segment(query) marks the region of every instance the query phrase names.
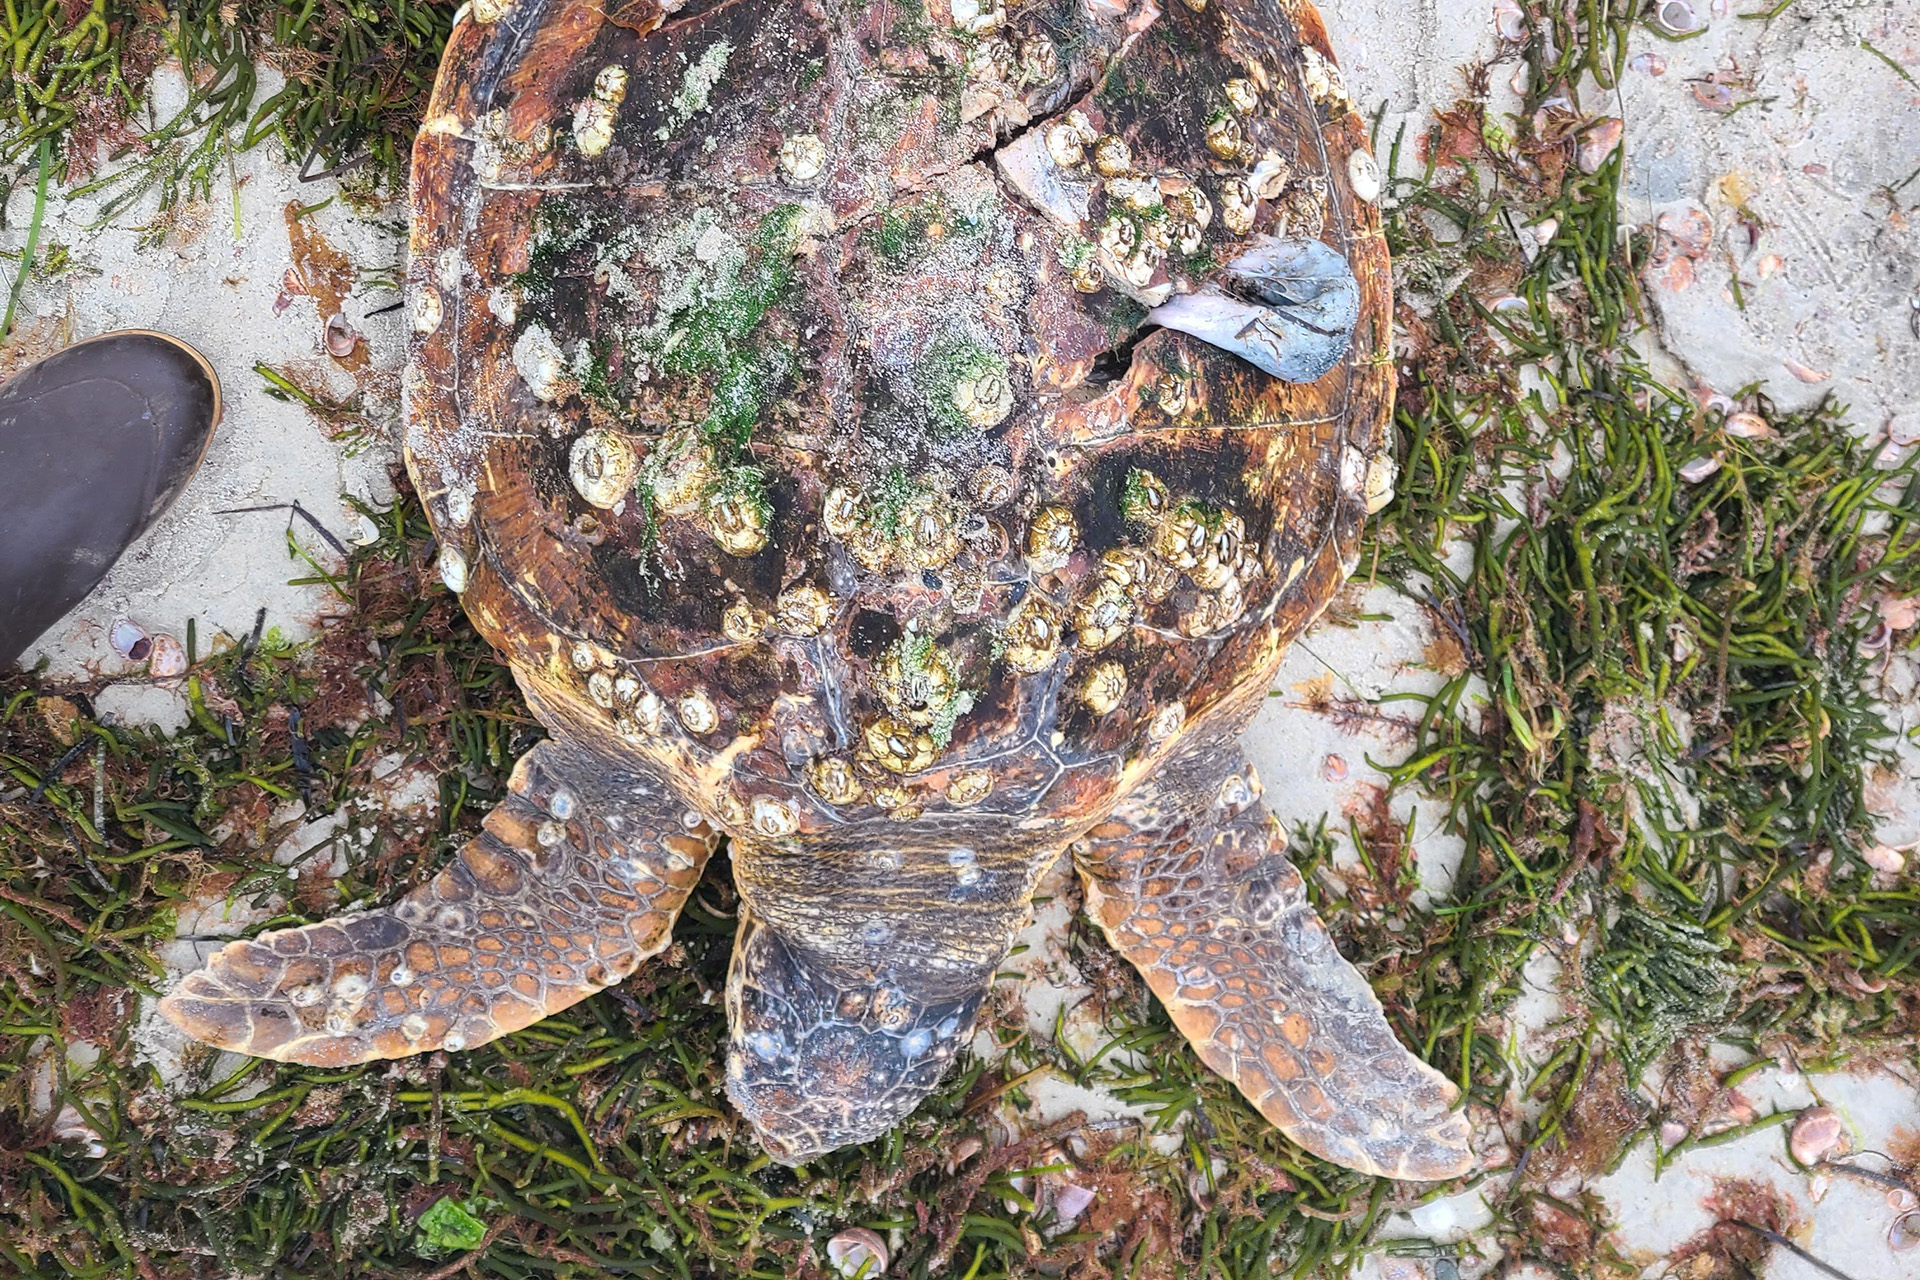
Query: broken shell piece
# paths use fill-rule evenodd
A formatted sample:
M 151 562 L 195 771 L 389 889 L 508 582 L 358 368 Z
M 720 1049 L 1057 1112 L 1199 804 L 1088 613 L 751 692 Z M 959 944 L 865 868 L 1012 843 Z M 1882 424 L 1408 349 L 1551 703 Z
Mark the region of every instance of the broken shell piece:
M 1909 1212 L 1897 1218 L 1890 1224 L 1887 1237 L 1889 1248 L 1896 1252 L 1905 1252 L 1920 1247 L 1920 1213 Z
M 1623 137 L 1624 123 L 1619 117 L 1609 117 L 1601 120 L 1583 134 L 1579 146 L 1577 160 L 1582 171 L 1589 174 L 1596 174 L 1617 150 Z
M 149 675 L 155 679 L 170 679 L 184 675 L 188 667 L 187 656 L 179 640 L 172 636 L 164 633 L 152 637 L 149 659 Z
M 807 182 L 817 177 L 824 167 L 825 151 L 823 141 L 815 134 L 805 133 L 788 136 L 781 145 L 778 158 L 781 169 L 789 181 L 797 183 Z
M 1344 256 L 1319 241 L 1283 241 L 1267 238 L 1229 266 L 1224 281 L 1258 301 L 1248 301 L 1212 283 L 1197 293 L 1177 296 L 1149 313 L 1148 323 L 1183 332 L 1245 359 L 1267 373 L 1293 383 L 1313 383 L 1337 366 L 1347 353 L 1359 315 L 1359 286 Z
M 1769 439 L 1775 434 L 1769 423 L 1760 415 L 1749 412 L 1742 412 L 1731 415 L 1727 420 L 1724 428 L 1728 434 L 1745 439 Z
M 1904 870 L 1906 859 L 1904 852 L 1886 845 L 1872 845 L 1861 852 L 1861 859 L 1875 870 L 1891 875 L 1898 875 Z
M 570 454 L 570 475 L 576 490 L 591 506 L 608 511 L 622 501 L 631 488 L 637 468 L 636 453 L 625 437 L 608 431 L 588 431 L 575 441 Z
M 1844 1147 L 1845 1133 L 1840 1117 L 1830 1107 L 1816 1106 L 1803 1111 L 1795 1121 L 1789 1135 L 1789 1150 L 1794 1160 L 1803 1167 L 1813 1167 Z
M 1678 474 L 1684 482 L 1691 484 L 1703 481 L 1719 471 L 1723 465 L 1721 459 L 1716 455 L 1710 455 L 1694 459 L 1679 467 Z
M 136 662 L 145 661 L 152 652 L 153 644 L 146 631 L 125 618 L 120 618 L 112 624 L 109 634 L 109 641 L 115 652 L 124 659 Z
M 827 1258 L 839 1275 L 850 1280 L 868 1280 L 885 1272 L 891 1260 L 887 1245 L 877 1233 L 864 1228 L 849 1228 L 831 1237 L 827 1244 Z M 955 0 L 956 17 L 965 0 Z

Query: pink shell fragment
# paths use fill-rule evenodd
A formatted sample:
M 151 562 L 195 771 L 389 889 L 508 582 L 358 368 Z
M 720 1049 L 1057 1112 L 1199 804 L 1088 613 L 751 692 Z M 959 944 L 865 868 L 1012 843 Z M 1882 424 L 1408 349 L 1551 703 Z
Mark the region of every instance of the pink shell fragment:
M 170 635 L 160 634 L 152 638 L 149 668 L 149 675 L 155 679 L 172 679 L 185 674 L 188 666 L 186 653 L 179 640 Z

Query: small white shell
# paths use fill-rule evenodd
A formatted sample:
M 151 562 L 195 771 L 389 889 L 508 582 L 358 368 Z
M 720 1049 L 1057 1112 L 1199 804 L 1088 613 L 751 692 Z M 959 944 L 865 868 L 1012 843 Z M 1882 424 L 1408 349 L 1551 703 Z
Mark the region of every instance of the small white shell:
M 468 587 L 469 569 L 465 555 L 458 549 L 449 545 L 443 545 L 438 560 L 438 570 L 440 578 L 447 588 L 457 594 L 463 593 Z
M 704 689 L 695 688 L 682 695 L 676 705 L 676 711 L 682 723 L 689 732 L 700 734 L 712 732 L 719 724 L 718 712 L 711 698 Z
M 1355 150 L 1349 155 L 1348 168 L 1350 186 L 1357 198 L 1371 204 L 1378 199 L 1382 190 L 1382 175 L 1375 158 L 1366 150 Z
M 751 819 L 754 830 L 763 837 L 778 838 L 792 834 L 797 827 L 797 822 L 791 807 L 781 800 L 768 796 L 757 796 L 751 804 Z
M 839 1275 L 850 1280 L 854 1277 L 870 1280 L 884 1273 L 890 1263 L 890 1254 L 886 1243 L 876 1232 L 863 1228 L 851 1228 L 835 1234 L 827 1243 L 828 1260 Z M 966 0 L 956 0 L 955 10 Z
M 188 664 L 184 648 L 175 637 L 165 634 L 153 636 L 149 662 L 149 675 L 156 679 L 171 679 L 185 674 Z

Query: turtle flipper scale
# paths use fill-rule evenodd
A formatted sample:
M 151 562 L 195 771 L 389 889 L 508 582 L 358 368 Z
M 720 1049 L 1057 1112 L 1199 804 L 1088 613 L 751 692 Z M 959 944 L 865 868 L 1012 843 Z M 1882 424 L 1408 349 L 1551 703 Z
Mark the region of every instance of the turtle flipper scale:
M 253 1056 L 327 1066 L 473 1047 L 531 1024 L 621 980 L 669 943 L 673 921 L 717 840 L 707 827 L 684 824 L 685 806 L 659 781 L 557 738 L 534 747 L 516 766 L 506 798 L 449 867 L 390 907 L 231 943 L 160 1002 L 161 1013 L 198 1040 Z
M 1087 894 L 1087 910 L 1118 950 L 1140 971 L 1206 1065 L 1236 1085 L 1262 1114 L 1301 1146 L 1338 1164 L 1378 1176 L 1425 1181 L 1457 1177 L 1472 1168 L 1467 1117 L 1453 1108 L 1459 1094 L 1450 1082 L 1399 1044 L 1367 982 L 1339 953 L 1305 896 L 1301 875 L 1284 857 L 1285 837 L 1244 774 L 1229 773 L 1213 788 L 1150 783 L 1074 849 Z

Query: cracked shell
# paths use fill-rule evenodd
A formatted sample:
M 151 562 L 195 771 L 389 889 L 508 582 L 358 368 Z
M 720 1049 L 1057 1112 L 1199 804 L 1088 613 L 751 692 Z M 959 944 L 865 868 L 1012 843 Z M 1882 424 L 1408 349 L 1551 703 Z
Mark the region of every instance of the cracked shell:
M 721 837 L 729 843 L 740 930 L 719 1018 L 731 1020 L 725 1088 L 747 1132 L 787 1164 L 886 1132 L 938 1085 L 1026 914 L 1028 885 L 1073 841 L 1138 827 L 1107 850 L 1080 849 L 1090 917 L 1167 992 L 1168 1012 L 1213 1059 L 1237 1036 L 1246 1092 L 1317 1151 L 1372 1171 L 1446 1174 L 1454 1167 L 1415 1149 L 1387 1102 L 1441 1095 L 1373 1022 L 1367 994 L 1318 935 L 1213 959 L 1303 1014 L 1279 1030 L 1243 1021 L 1126 931 L 1148 923 L 1206 931 L 1252 889 L 1278 906 L 1290 888 L 1261 813 L 1226 831 L 1207 799 L 1238 766 L 1237 733 L 1292 641 L 1337 592 L 1381 483 L 1342 462 L 1385 455 L 1393 387 L 1391 277 L 1362 119 L 1350 112 L 1319 21 L 1302 3 L 928 0 L 923 23 L 893 21 L 900 7 L 827 0 L 629 7 L 478 0 L 452 28 L 413 163 L 406 455 L 439 547 L 439 569 L 547 729 L 461 866 L 343 930 L 428 928 L 462 971 L 456 1013 L 434 1004 L 449 979 L 421 952 L 402 983 L 367 965 L 365 994 L 249 1003 L 248 1048 L 341 1061 L 480 1046 L 630 973 L 671 942 L 674 918 Z M 1180 890 L 1194 917 L 1113 865 L 1126 849 L 1178 859 L 1190 835 L 1236 841 L 1231 863 L 1269 879 Z M 559 940 L 525 972 L 508 932 Z M 523 893 L 500 887 L 529 868 L 553 882 Z

